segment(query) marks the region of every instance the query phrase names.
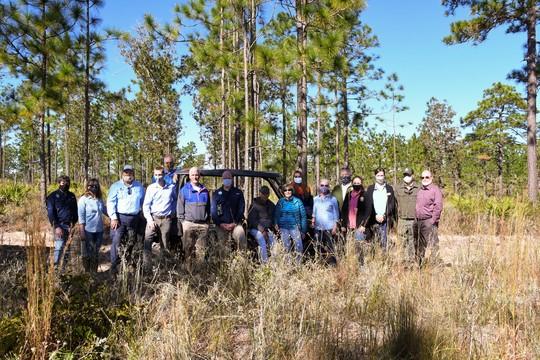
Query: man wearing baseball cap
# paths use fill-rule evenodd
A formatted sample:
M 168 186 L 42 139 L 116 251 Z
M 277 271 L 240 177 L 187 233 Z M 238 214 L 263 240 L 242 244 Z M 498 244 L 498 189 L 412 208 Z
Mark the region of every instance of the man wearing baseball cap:
M 402 245 L 404 250 L 404 260 L 407 262 L 413 262 L 415 259 L 415 240 L 414 235 L 415 209 L 419 188 L 416 184 L 413 177 L 414 173 L 411 168 L 405 168 L 403 172 L 403 182 L 397 187 L 396 196 L 398 204 L 398 225 L 397 229 L 398 233 L 398 238 Z
M 118 181 L 112 184 L 109 191 L 107 201 L 107 208 L 111 221 L 111 232 L 112 244 L 110 252 L 111 265 L 111 269 L 114 273 L 118 264 L 118 254 L 119 246 L 124 235 L 128 233 L 128 239 L 126 245 L 126 255 L 130 256 L 136 241 L 138 231 L 143 219 L 141 215 L 142 206 L 145 192 L 144 187 L 135 179 L 133 166 L 129 165 L 124 165 L 122 173 L 122 178 Z

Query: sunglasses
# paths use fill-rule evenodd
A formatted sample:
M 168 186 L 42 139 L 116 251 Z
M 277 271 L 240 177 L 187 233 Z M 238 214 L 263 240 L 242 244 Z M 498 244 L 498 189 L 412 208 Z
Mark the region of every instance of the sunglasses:
M 422 179 L 429 179 L 432 177 L 428 176 L 422 176 Z
M 284 192 L 291 192 L 294 190 L 292 189 L 284 189 Z
M 327 184 L 320 184 L 320 187 L 329 187 L 329 185 Z

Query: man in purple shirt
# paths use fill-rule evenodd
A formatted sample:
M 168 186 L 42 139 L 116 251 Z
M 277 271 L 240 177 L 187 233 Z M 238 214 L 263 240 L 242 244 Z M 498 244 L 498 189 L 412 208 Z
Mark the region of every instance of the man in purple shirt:
M 435 260 L 438 256 L 438 226 L 443 207 L 443 196 L 440 188 L 432 183 L 433 179 L 430 171 L 424 170 L 422 173 L 422 185 L 418 191 L 416 206 L 415 243 L 415 253 L 417 261 L 421 265 L 428 245 L 432 247 L 431 257 Z

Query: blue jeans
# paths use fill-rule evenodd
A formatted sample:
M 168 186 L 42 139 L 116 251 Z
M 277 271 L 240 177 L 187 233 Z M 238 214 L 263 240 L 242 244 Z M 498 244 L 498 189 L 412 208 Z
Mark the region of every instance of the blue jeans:
M 297 254 L 296 258 L 297 262 L 300 262 L 303 251 L 303 246 L 301 233 L 298 228 L 294 229 L 288 229 L 280 228 L 281 236 L 285 249 L 289 252 L 291 248 L 291 238 L 294 242 L 295 250 Z
M 118 261 L 118 253 L 121 241 L 123 237 L 127 232 L 128 238 L 126 245 L 126 253 L 129 257 L 137 240 L 137 234 L 138 228 L 140 221 L 139 215 L 130 215 L 118 214 L 119 224 L 117 230 L 111 230 L 112 246 L 111 245 L 110 255 L 111 263 L 113 268 L 117 267 Z
M 85 231 L 85 249 L 86 253 L 85 256 L 88 260 L 90 270 L 97 271 L 99 251 L 103 241 L 103 232 L 91 232 Z
M 57 237 L 55 232 L 56 228 L 52 230 L 54 231 L 54 264 L 57 265 L 59 264 L 61 254 L 64 253 L 64 250 L 67 239 L 68 239 L 70 226 L 69 224 L 60 224 L 62 225 L 58 226 L 62 228 L 62 235 L 61 237 Z M 64 255 L 64 264 L 67 257 L 65 253 Z
M 261 232 L 257 229 L 250 229 L 249 232 L 257 241 L 260 249 L 261 262 L 266 263 L 268 260 L 268 253 L 266 239 Z M 271 231 L 267 231 L 268 237 L 268 248 L 272 248 L 274 241 L 274 235 Z
M 385 223 L 377 223 L 372 226 L 372 228 L 373 234 L 375 238 L 379 243 L 384 252 L 388 249 L 387 236 L 387 222 L 383 222 Z

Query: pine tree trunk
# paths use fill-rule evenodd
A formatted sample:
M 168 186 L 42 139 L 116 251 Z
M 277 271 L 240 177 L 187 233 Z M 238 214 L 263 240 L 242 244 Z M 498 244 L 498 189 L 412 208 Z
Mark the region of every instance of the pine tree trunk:
M 340 174 L 340 151 L 341 135 L 340 116 L 336 116 L 335 119 L 335 127 L 336 131 L 335 140 L 335 162 L 336 180 L 339 180 Z M 335 108 L 337 114 L 338 112 L 338 105 L 339 101 L 338 99 L 337 88 L 335 91 Z
M 349 125 L 348 102 L 347 79 L 347 75 L 344 75 L 342 79 L 341 90 L 342 111 L 343 127 L 343 149 L 344 153 L 343 162 L 343 167 L 349 167 Z
M 40 138 L 40 146 L 39 157 L 41 169 L 40 190 L 40 194 L 42 202 L 45 203 L 47 194 L 47 178 L 48 180 L 47 171 L 46 144 L 45 121 L 46 109 L 44 95 L 46 93 L 47 81 L 47 74 L 48 60 L 45 51 L 47 44 L 47 34 L 45 28 L 42 35 L 41 44 L 43 49 L 41 67 L 41 89 L 42 93 L 41 97 L 40 112 L 38 115 Z M 45 17 L 46 3 L 42 3 L 41 11 L 42 19 Z
M 282 124 L 282 171 L 283 181 L 287 180 L 287 174 L 288 170 L 287 163 L 287 114 L 286 103 L 287 89 L 284 81 L 281 82 L 280 91 L 281 106 Z
M 307 37 L 305 12 L 307 4 L 307 0 L 296 0 L 296 23 L 298 58 L 298 62 L 300 73 L 300 77 L 297 82 L 297 109 L 298 115 L 297 119 L 296 140 L 298 155 L 296 164 L 303 174 L 303 182 L 307 184 L 307 90 L 307 61 L 306 57 Z
M 315 166 L 316 185 L 320 184 L 320 163 L 321 141 L 321 122 L 322 110 L 321 87 L 322 89 L 321 80 L 321 75 L 319 75 L 317 83 L 317 119 L 316 142 Z
M 536 134 L 536 111 L 537 83 L 536 68 L 537 64 L 536 41 L 536 15 L 537 7 L 535 1 L 530 0 L 527 13 L 527 71 L 528 75 L 527 94 L 527 149 L 528 179 L 528 192 L 530 200 L 534 203 L 537 203 L 538 187 L 538 179 L 537 160 L 536 145 L 537 141 Z
M 504 159 L 504 149 L 503 145 L 501 141 L 500 140 L 497 144 L 497 189 L 498 195 L 503 195 L 504 193 L 503 173 Z
M 90 111 L 90 100 L 89 96 L 90 78 L 90 53 L 91 49 L 90 44 L 90 24 L 91 20 L 90 15 L 90 0 L 86 0 L 86 20 L 85 18 L 86 26 L 85 51 L 85 70 L 84 93 L 84 133 L 83 156 L 84 182 L 87 183 L 89 170 L 89 133 Z
M 225 69 L 222 65 L 220 78 L 221 94 L 221 111 L 220 115 L 221 131 L 221 164 L 226 168 L 226 104 L 225 81 Z M 224 56 L 224 27 L 223 6 L 220 6 L 220 21 L 219 40 L 220 56 Z

